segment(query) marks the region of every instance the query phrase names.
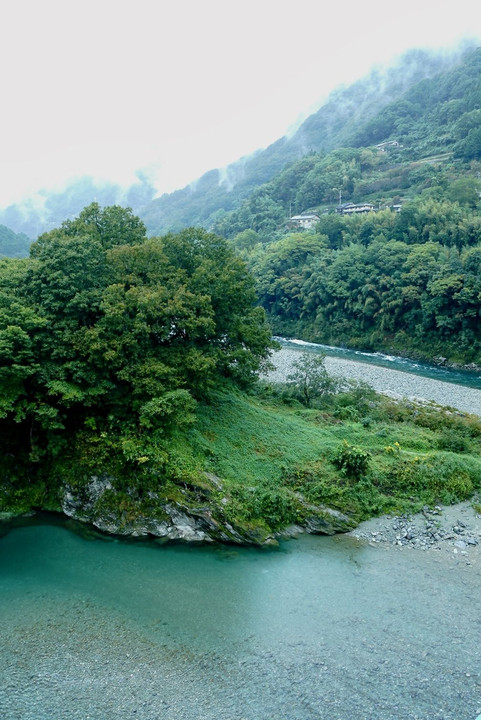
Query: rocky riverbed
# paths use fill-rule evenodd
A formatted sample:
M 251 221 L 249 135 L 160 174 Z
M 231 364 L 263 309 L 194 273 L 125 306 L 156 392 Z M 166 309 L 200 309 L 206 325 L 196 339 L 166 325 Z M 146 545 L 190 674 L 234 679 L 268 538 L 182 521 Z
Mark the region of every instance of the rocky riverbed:
M 325 366 L 329 373 L 335 376 L 354 379 L 368 383 L 378 392 L 400 398 L 405 397 L 432 401 L 440 405 L 453 407 L 464 412 L 476 414 L 481 416 L 481 390 L 467 387 L 452 383 L 441 381 L 371 364 L 334 357 L 328 355 L 325 359 Z M 276 369 L 267 375 L 268 379 L 275 382 L 284 382 L 292 371 L 292 365 L 302 350 L 283 348 L 271 358 Z
M 402 549 L 437 552 L 444 556 L 448 555 L 453 562 L 479 567 L 481 563 L 481 515 L 469 501 L 451 506 L 424 507 L 422 512 L 416 515 L 386 516 L 371 519 L 362 523 L 347 535 L 372 545 Z
M 59 526 L 32 523 L 2 538 L 0 557 L 0 717 L 9 720 L 307 720 L 475 720 L 481 711 L 481 650 L 479 642 L 480 574 L 464 564 L 454 567 L 442 552 L 414 552 L 398 546 L 389 550 L 347 537 L 302 537 L 275 550 L 261 551 L 250 548 L 160 546 L 154 542 L 87 541 Z

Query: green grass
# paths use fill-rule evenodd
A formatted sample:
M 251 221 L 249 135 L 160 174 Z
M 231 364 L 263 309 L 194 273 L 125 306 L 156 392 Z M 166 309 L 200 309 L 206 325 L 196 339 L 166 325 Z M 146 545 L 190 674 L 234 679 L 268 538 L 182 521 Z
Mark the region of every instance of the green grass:
M 224 479 L 247 484 L 270 483 L 279 481 L 284 468 L 298 462 L 313 460 L 335 442 L 333 432 L 305 420 L 302 412 L 297 413 L 289 408 L 264 404 L 252 398 L 232 395 L 218 397 L 215 404 L 202 408 L 196 425 L 191 434 L 193 446 L 200 454 L 206 454 L 209 467 Z
M 411 404 L 396 403 L 377 396 L 371 403 L 369 421 L 338 420 L 339 400 L 329 399 L 331 407 L 308 410 L 299 405 L 285 405 L 278 398 L 219 395 L 213 405 L 202 407 L 196 427 L 189 434 L 190 446 L 200 465 L 221 478 L 233 492 L 242 497 L 241 488 L 270 489 L 285 497 L 302 496 L 307 502 L 322 503 L 351 514 L 358 520 L 384 512 L 416 510 L 425 504 L 448 503 L 464 500 L 481 488 L 481 421 L 473 416 L 455 415 L 437 408 L 415 407 Z M 359 453 L 367 453 L 370 457 L 360 473 L 352 475 L 336 463 L 336 455 L 345 444 Z M 463 450 L 454 453 L 451 446 Z
M 320 399 L 315 408 L 306 408 L 279 389 L 259 386 L 256 394 L 219 392 L 208 404 L 199 404 L 196 424 L 163 439 L 148 462 L 122 461 L 122 444 L 110 438 L 102 451 L 102 438 L 79 438 L 71 453 L 37 478 L 5 483 L 0 510 L 26 511 L 30 508 L 52 508 L 62 480 L 79 488 L 91 475 L 105 473 L 115 478 L 116 490 L 108 499 L 108 510 L 128 518 L 148 514 L 161 516 L 166 503 L 176 503 L 185 509 L 208 508 L 219 525 L 229 524 L 262 539 L 294 522 L 300 524 L 316 514 L 321 518 L 323 505 L 343 512 L 356 522 L 378 514 L 419 510 L 424 504 L 451 503 L 478 496 L 481 489 L 481 419 L 433 407 L 424 407 L 380 397 L 368 388 L 353 388 L 349 391 Z

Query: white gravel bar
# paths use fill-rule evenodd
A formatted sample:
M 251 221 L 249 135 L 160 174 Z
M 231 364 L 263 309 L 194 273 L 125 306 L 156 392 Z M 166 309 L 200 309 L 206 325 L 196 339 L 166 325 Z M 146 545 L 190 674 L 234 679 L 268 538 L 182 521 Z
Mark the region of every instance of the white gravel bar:
M 416 375 L 410 373 L 347 359 L 325 356 L 325 367 L 331 375 L 363 381 L 372 386 L 376 391 L 393 397 L 428 400 L 443 406 L 449 406 L 464 412 L 475 414 L 481 416 L 481 390 Z M 303 350 L 283 348 L 272 356 L 272 361 L 276 369 L 267 375 L 268 379 L 277 382 L 284 382 L 292 371 L 292 364 Z

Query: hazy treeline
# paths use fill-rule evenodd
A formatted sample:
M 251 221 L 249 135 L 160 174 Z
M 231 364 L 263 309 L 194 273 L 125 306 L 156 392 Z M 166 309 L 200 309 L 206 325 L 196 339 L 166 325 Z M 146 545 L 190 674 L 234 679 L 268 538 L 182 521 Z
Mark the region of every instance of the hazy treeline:
M 22 233 L 18 234 L 14 232 L 9 228 L 3 225 L 0 225 L 0 256 L 17 257 L 23 257 L 28 254 L 31 240 L 28 236 Z

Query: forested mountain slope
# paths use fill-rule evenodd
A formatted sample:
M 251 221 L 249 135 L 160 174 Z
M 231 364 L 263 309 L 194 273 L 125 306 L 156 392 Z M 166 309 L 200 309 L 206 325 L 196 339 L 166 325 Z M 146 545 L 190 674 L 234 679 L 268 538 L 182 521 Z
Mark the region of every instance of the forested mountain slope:
M 394 145 L 344 148 L 303 158 L 252 194 L 237 210 L 225 215 L 216 225 L 217 231 L 229 238 L 256 277 L 259 297 L 275 332 L 333 344 L 403 353 L 428 359 L 443 358 L 453 362 L 481 364 L 481 50 L 476 51 L 459 68 L 412 88 L 401 100 L 384 109 L 353 137 L 353 143 L 362 138 Z M 318 213 L 319 220 L 310 231 L 297 229 L 286 221 L 290 214 L 308 210 Z M 373 204 L 370 212 L 354 212 L 343 204 L 337 208 L 339 195 L 352 203 Z
M 213 169 L 187 187 L 154 200 L 155 190 L 147 174 L 139 171 L 136 183 L 126 189 L 113 182 L 102 182 L 89 177 L 81 177 L 73 180 L 64 188 L 53 191 L 39 190 L 33 197 L 0 210 L 0 222 L 17 233 L 24 233 L 33 240 L 41 233 L 56 227 L 66 218 L 73 218 L 92 200 L 103 206 L 114 204 L 131 207 L 145 222 L 151 235 L 195 225 L 209 228 L 227 212 L 234 209 L 258 187 L 297 160 L 313 152 L 328 151 L 342 146 L 363 143 L 362 134 L 365 123 L 375 119 L 380 109 L 401 98 L 404 92 L 423 79 L 430 78 L 458 65 L 469 49 L 465 48 L 450 54 L 435 51 L 411 50 L 404 55 L 396 66 L 389 68 L 376 68 L 365 78 L 348 87 L 340 87 L 333 92 L 319 110 L 307 118 L 292 136 L 279 139 L 270 146 L 236 162 L 221 170 Z M 379 130 L 375 124 L 366 128 L 365 133 L 375 133 Z M 292 104 L 296 105 L 296 93 L 293 87 Z
M 17 234 L 7 227 L 3 225 L 0 225 L 0 256 L 17 257 L 23 257 L 28 254 L 31 241 L 29 237 L 23 233 Z
M 333 92 L 319 110 L 307 118 L 291 137 L 283 137 L 264 150 L 234 163 L 223 170 L 215 169 L 207 173 L 194 183 L 182 189 L 154 200 L 139 213 L 150 231 L 155 234 L 191 225 L 210 227 L 227 211 L 234 209 L 259 186 L 272 178 L 290 164 L 310 153 L 330 150 L 357 142 L 357 134 L 368 120 L 375 117 L 381 109 L 402 96 L 404 92 L 423 79 L 430 78 L 459 64 L 460 55 L 430 52 L 425 50 L 412 50 L 405 54 L 395 67 L 373 70 L 368 76 L 348 87 L 341 87 Z M 295 87 L 292 98 L 295 104 Z
M 481 157 L 481 48 L 468 55 L 460 66 L 416 84 L 401 98 L 387 105 L 366 123 L 357 127 L 346 140 L 346 146 L 327 153 L 311 153 L 272 178 L 270 182 L 258 187 L 232 212 L 218 216 L 213 227 L 225 237 L 231 237 L 243 230 L 250 229 L 259 232 L 263 242 L 279 237 L 286 229 L 285 222 L 291 215 L 311 210 L 321 213 L 334 209 L 339 202 L 372 202 L 378 207 L 388 206 L 407 198 L 414 198 L 427 191 L 438 196 L 445 195 L 451 200 L 457 200 L 464 182 L 472 203 L 476 201 L 473 186 L 478 170 L 469 163 Z

